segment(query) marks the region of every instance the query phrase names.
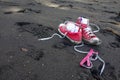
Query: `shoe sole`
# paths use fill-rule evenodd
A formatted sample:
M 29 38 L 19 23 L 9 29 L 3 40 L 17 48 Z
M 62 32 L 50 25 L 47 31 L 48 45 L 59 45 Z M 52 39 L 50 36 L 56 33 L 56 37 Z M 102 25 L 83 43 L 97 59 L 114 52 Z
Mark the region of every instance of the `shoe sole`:
M 95 45 L 99 45 L 103 42 L 101 40 L 98 42 L 91 43 L 88 41 L 84 39 L 82 40 L 87 44 Z
M 76 41 L 72 40 L 67 36 L 64 37 L 67 37 L 72 43 L 79 44 L 83 42 L 81 41 Z M 62 35 L 64 36 L 64 34 L 58 29 L 58 32 Z

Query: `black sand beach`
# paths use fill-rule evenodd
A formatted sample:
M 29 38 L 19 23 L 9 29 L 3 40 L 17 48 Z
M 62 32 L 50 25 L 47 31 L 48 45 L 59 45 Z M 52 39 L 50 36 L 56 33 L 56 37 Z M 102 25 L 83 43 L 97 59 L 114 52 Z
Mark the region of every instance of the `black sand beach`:
M 0 80 L 120 80 L 120 1 L 118 0 L 0 0 Z M 97 24 L 100 28 L 100 32 L 96 33 L 97 36 L 102 40 L 102 44 L 98 46 L 86 45 L 81 49 L 88 50 L 92 48 L 99 52 L 99 56 L 106 62 L 106 66 L 104 71 L 100 77 L 99 72 L 99 68 L 101 64 L 98 60 L 94 62 L 94 66 L 92 69 L 88 69 L 81 67 L 80 67 L 79 63 L 85 56 L 85 54 L 81 54 L 77 52 L 75 52 L 73 48 L 74 44 L 73 44 L 66 39 L 61 39 L 57 36 L 50 40 L 44 41 L 38 41 L 39 38 L 48 37 L 57 32 L 58 26 L 61 23 L 67 20 L 76 21 L 76 19 L 80 16 L 81 16 L 89 18 L 91 23 Z

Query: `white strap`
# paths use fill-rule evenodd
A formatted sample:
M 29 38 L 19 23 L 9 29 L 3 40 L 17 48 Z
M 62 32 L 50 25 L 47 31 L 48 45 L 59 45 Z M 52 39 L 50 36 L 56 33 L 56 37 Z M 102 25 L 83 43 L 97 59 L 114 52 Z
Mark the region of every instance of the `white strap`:
M 37 39 L 40 40 L 47 40 L 52 39 L 55 35 L 59 37 L 60 38 L 64 38 L 66 34 L 63 36 L 59 35 L 58 33 L 54 33 L 51 37 L 43 38 Z
M 78 50 L 77 48 L 83 47 L 84 45 L 83 41 L 81 45 L 75 45 L 74 48 L 75 51 L 81 53 L 86 53 L 87 54 L 89 52 Z
M 98 56 L 98 58 L 103 64 L 102 68 L 101 69 L 100 76 L 103 72 L 105 67 L 105 63 L 103 59 Z
M 90 25 L 92 25 L 96 27 L 97 29 L 98 30 L 94 30 L 93 33 L 99 32 L 100 30 L 99 26 L 93 23 L 90 23 Z

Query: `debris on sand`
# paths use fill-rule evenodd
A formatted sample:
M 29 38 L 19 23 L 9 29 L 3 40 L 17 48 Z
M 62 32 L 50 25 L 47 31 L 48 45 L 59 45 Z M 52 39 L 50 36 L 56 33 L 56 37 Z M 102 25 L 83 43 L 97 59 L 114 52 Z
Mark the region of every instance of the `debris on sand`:
M 28 52 L 28 49 L 26 48 L 21 48 L 21 51 L 26 52 Z
M 13 6 L 14 7 L 10 7 L 4 10 L 6 11 L 3 13 L 8 14 L 19 12 L 24 12 L 26 10 L 24 9 L 19 7 Z

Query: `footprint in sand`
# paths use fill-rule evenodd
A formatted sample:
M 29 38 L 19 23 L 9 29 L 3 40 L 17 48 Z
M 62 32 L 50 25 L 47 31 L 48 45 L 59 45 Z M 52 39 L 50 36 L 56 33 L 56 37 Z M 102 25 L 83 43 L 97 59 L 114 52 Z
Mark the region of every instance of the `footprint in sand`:
M 105 28 L 107 29 L 102 29 L 101 32 L 104 36 L 108 37 L 109 36 L 113 37 L 114 41 L 113 39 L 111 43 L 111 41 L 108 42 L 111 49 L 112 48 L 120 48 L 120 36 L 119 32 L 111 28 Z
M 120 23 L 115 21 L 99 21 L 102 23 L 109 23 L 114 25 L 118 27 L 119 28 L 120 27 Z M 114 19 L 114 17 L 109 18 L 112 19 Z
M 120 69 L 118 72 L 118 78 L 120 78 Z
M 38 24 L 26 22 L 16 22 L 16 25 L 19 26 L 18 31 L 21 32 L 27 32 L 33 34 L 35 36 L 39 37 L 40 38 L 49 37 L 51 33 L 54 33 L 54 29 L 50 27 L 42 25 L 43 24 Z
M 68 7 L 74 7 L 71 5 L 66 5 L 68 6 L 58 4 L 56 3 L 51 2 L 51 0 L 35 0 L 37 3 L 41 3 L 43 5 L 54 8 L 62 9 L 66 10 L 70 8 Z
M 7 6 L 19 6 L 19 4 L 14 2 L 4 1 L 0 1 L 0 5 Z
M 116 17 L 112 17 L 110 18 L 116 20 L 114 21 L 120 22 L 120 12 L 119 12 Z
M 45 51 L 41 49 L 37 49 L 35 46 L 31 45 L 27 45 L 26 47 L 22 47 L 21 50 L 21 51 L 26 53 L 26 56 L 28 56 L 35 60 L 35 61 L 39 61 L 43 56 L 44 58 Z
M 27 54 L 27 56 L 29 56 L 35 60 L 38 61 L 44 56 L 44 51 L 43 50 L 31 49 L 30 50 Z
M 41 10 L 37 10 L 29 8 L 22 8 L 15 6 L 11 7 L 8 8 L 3 10 L 4 12 L 4 14 L 8 14 L 21 13 L 32 13 L 30 12 L 37 13 L 41 13 Z
M 112 42 L 110 43 L 109 43 L 111 47 L 116 48 L 120 48 L 120 43 L 116 42 Z
M 23 75 L 22 76 L 20 80 L 39 80 L 38 77 L 40 77 L 36 74 L 34 74 L 30 72 L 28 73 L 27 73 Z
M 106 63 L 106 67 L 105 67 L 104 71 L 101 76 L 99 74 L 97 70 L 97 69 L 93 68 L 95 69 L 91 69 L 91 73 L 94 78 L 94 79 L 99 80 L 117 80 L 117 77 L 115 73 L 116 73 L 115 70 L 114 65 L 113 67 L 110 63 Z M 98 69 L 100 68 L 101 67 L 100 65 Z
M 70 17 L 65 17 L 63 18 L 60 19 L 64 22 L 67 21 L 71 21 L 73 19 Z
M 11 65 L 1 65 L 0 68 L 0 80 L 6 80 L 6 77 L 10 77 L 11 75 L 11 73 L 15 72 L 13 70 L 13 66 Z
M 57 43 L 56 42 L 53 46 L 53 48 L 59 49 L 63 49 L 67 46 L 65 45 L 61 42 Z
M 85 3 L 89 1 L 77 0 L 73 0 L 75 1 L 69 0 L 64 1 L 56 0 L 34 0 L 38 3 L 42 3 L 41 4 L 49 7 L 61 9 L 65 10 L 69 10 L 75 6 L 71 5 L 75 2 L 77 3 L 78 2 L 84 2 Z M 66 3 L 66 4 L 65 5 L 65 3 Z M 81 8 L 80 7 L 80 9 L 81 9 Z
M 1 39 L 2 35 L 0 32 L 0 37 Z
M 94 67 L 89 70 L 91 71 L 87 70 L 85 71 L 84 69 L 80 70 L 80 69 L 76 71 L 78 71 L 77 75 L 79 80 L 117 80 L 117 77 L 115 73 L 116 73 L 115 70 L 114 65 L 113 67 L 110 63 L 106 63 L 106 66 L 104 71 L 100 77 L 99 72 L 99 71 L 101 67 L 102 66 L 97 67 L 99 68 L 97 69 Z
M 103 12 L 114 14 L 117 14 L 117 12 L 113 11 L 104 10 Z
M 115 73 L 116 73 L 114 66 L 113 67 L 110 63 L 106 63 L 106 66 L 104 72 L 102 76 L 104 80 L 117 80 L 117 77 Z
M 85 69 L 79 69 L 78 68 L 77 72 L 76 76 L 77 74 L 77 79 L 80 80 L 94 80 L 94 78 L 91 74 L 89 70 Z
M 53 48 L 59 49 L 63 49 L 69 46 L 73 46 L 73 45 L 69 40 L 65 39 L 63 41 L 58 43 L 58 42 L 53 45 Z
M 97 1 L 95 0 L 73 0 L 75 1 L 71 0 L 35 0 L 38 4 L 42 5 L 53 8 L 64 10 L 71 10 L 72 9 L 84 12 L 86 12 L 93 15 L 94 14 L 98 14 L 96 13 L 92 13 L 89 11 L 88 10 L 88 9 L 83 8 L 85 7 L 80 7 L 75 4 L 80 3 L 91 4 Z M 95 9 L 93 8 L 91 9 L 93 10 Z M 90 10 L 91 8 L 92 7 L 89 8 Z

